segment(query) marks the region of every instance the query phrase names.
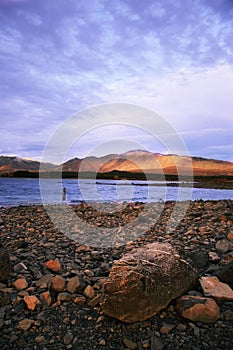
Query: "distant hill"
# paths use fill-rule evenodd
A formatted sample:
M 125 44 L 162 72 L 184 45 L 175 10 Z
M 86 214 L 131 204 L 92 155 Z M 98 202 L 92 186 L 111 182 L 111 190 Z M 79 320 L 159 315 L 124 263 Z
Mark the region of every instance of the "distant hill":
M 197 176 L 217 176 L 222 175 L 229 176 L 233 176 L 233 162 L 202 158 L 200 157 L 192 157 L 172 155 L 163 155 L 159 153 L 150 153 L 152 152 L 137 150 L 139 151 L 131 151 L 121 154 L 113 154 L 102 157 L 89 157 L 82 159 L 75 158 L 70 160 L 62 165 L 63 171 L 70 171 L 75 172 L 93 171 L 101 173 L 107 173 L 116 170 L 136 173 L 138 172 L 175 175 L 177 174 L 177 166 L 181 174 L 185 175 L 190 175 L 190 165 L 192 168 L 193 174 Z
M 12 157 L 0 156 L 0 175 L 11 174 L 18 171 L 38 172 L 39 170 L 56 172 L 61 170 L 66 173 L 85 172 L 109 173 L 114 171 L 129 172 L 134 174 L 143 172 L 145 173 L 175 175 L 177 174 L 177 166 L 179 170 L 179 174 L 186 175 L 190 175 L 190 167 L 191 167 L 195 176 L 233 176 L 233 162 L 224 161 L 212 159 L 208 159 L 199 157 L 192 157 L 173 155 L 165 155 L 158 153 L 154 153 L 142 150 L 138 150 L 134 151 L 130 151 L 122 154 L 111 154 L 101 157 L 87 157 L 83 159 L 77 158 L 71 159 L 60 165 L 56 165 L 48 163 L 41 163 L 37 161 L 28 160 L 16 157 Z
M 12 156 L 0 156 L 0 175 L 6 174 L 10 174 L 17 171 L 39 171 L 41 162 L 37 161 L 24 159 L 16 156 L 10 157 Z M 54 169 L 55 165 L 48 163 L 43 163 L 43 169 L 47 171 L 47 170 L 51 170 Z

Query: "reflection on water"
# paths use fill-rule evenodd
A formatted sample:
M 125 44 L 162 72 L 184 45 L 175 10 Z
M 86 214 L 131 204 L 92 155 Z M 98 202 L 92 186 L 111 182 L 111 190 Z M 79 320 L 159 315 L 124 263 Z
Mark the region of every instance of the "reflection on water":
M 178 181 L 171 182 L 161 181 L 155 181 L 115 180 L 88 180 L 67 179 L 60 181 L 57 179 L 45 179 L 41 180 L 42 187 L 40 190 L 39 179 L 5 178 L 0 178 L 0 206 L 9 206 L 25 204 L 38 204 L 42 203 L 42 197 L 44 202 L 49 203 L 61 203 L 62 197 L 62 188 L 66 186 L 67 192 L 67 203 L 79 203 L 80 201 L 115 202 L 130 202 L 134 201 L 143 202 L 151 202 L 175 200 L 177 201 L 190 200 L 210 200 L 233 199 L 233 190 L 227 190 L 169 186 L 170 185 L 180 184 Z

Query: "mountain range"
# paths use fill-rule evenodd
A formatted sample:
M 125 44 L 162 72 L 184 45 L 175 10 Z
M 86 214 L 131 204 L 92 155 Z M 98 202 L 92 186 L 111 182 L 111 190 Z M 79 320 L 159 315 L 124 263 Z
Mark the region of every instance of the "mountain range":
M 62 164 L 58 165 L 47 163 L 41 163 L 38 161 L 23 159 L 18 157 L 0 156 L 0 175 L 4 176 L 12 174 L 18 171 L 39 172 L 39 171 L 48 172 L 53 172 L 62 171 L 67 173 L 72 172 L 88 172 L 109 173 L 113 171 L 121 171 L 133 173 L 142 173 L 177 175 L 177 167 L 182 175 L 190 175 L 190 169 L 192 168 L 193 174 L 197 176 L 233 176 L 233 162 L 197 157 L 192 157 L 173 155 L 165 155 L 158 153 L 154 153 L 142 150 L 137 150 L 135 151 L 131 151 L 121 154 L 111 154 L 101 157 L 90 156 L 82 159 L 78 158 L 71 159 Z

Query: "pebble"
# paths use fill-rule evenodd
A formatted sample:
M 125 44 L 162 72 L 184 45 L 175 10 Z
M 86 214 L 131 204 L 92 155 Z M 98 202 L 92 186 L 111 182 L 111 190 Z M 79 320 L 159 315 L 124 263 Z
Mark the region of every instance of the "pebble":
M 54 272 L 58 272 L 62 271 L 62 268 L 59 261 L 55 260 L 50 260 L 45 263 L 47 264 L 45 264 L 48 269 Z
M 62 292 L 58 294 L 57 300 L 60 301 L 65 302 L 69 302 L 72 298 L 71 294 L 66 292 Z
M 27 288 L 28 287 L 28 283 L 26 279 L 24 278 L 21 278 L 17 279 L 14 283 L 14 285 L 17 290 L 22 290 Z
M 79 280 L 78 276 L 74 276 L 73 278 L 69 279 L 68 283 L 67 284 L 67 291 L 71 293 L 72 294 L 76 293 L 80 290 L 81 284 L 80 280 Z
M 168 334 L 175 326 L 171 324 L 164 324 L 160 329 L 160 333 L 163 334 Z
M 137 344 L 131 340 L 127 338 L 123 338 L 123 342 L 126 347 L 131 350 L 137 349 Z
M 47 306 L 50 306 L 51 304 L 51 296 L 49 291 L 46 291 L 40 294 L 40 299 L 43 304 Z
M 51 285 L 51 289 L 56 292 L 60 292 L 64 291 L 65 286 L 66 282 L 64 278 L 58 275 L 56 275 L 53 279 Z
M 28 309 L 31 310 L 35 310 L 36 307 L 41 304 L 39 300 L 36 296 L 26 296 L 24 297 L 24 301 L 26 304 Z
M 18 327 L 16 327 L 20 330 L 26 331 L 27 330 L 34 324 L 34 321 L 30 319 L 24 318 L 26 319 L 21 320 L 18 324 Z
M 93 288 L 93 287 L 89 285 L 85 288 L 84 293 L 84 295 L 91 299 L 95 298 L 96 296 L 96 292 Z
M 233 245 L 229 240 L 223 239 L 225 240 L 221 240 L 216 243 L 216 249 L 217 251 L 222 253 L 226 253 L 231 250 L 232 250 L 233 246 Z
M 101 339 L 99 342 L 99 345 L 102 346 L 106 346 L 106 342 L 105 339 Z
M 69 333 L 68 332 L 65 336 L 63 341 L 65 345 L 69 345 L 71 343 L 73 339 L 73 335 Z

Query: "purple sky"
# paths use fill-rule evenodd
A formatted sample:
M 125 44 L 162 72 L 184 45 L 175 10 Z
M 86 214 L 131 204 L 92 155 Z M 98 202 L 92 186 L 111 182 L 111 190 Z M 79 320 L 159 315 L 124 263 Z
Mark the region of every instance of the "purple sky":
M 0 154 L 40 159 L 45 146 L 58 127 L 72 115 L 97 104 L 119 102 L 140 105 L 156 112 L 175 128 L 184 141 L 190 155 L 233 161 L 233 0 L 66 0 L 0 0 L 0 91 L 1 95 L 0 114 L 1 119 L 0 134 Z M 76 156 L 81 157 L 89 153 L 99 155 L 116 151 L 119 146 L 120 153 L 134 147 L 133 142 L 138 142 L 150 151 L 163 152 L 163 147 L 155 143 L 140 130 L 126 127 L 112 128 L 107 126 L 99 130 L 93 130 L 83 137 L 75 151 L 69 153 L 70 157 Z M 126 116 L 126 122 L 133 125 L 134 121 L 131 116 Z M 103 116 L 103 123 L 109 120 Z M 100 146 L 107 141 L 107 147 Z M 113 139 L 112 147 L 108 142 Z M 124 143 L 117 141 L 124 138 Z M 92 151 L 94 146 L 99 146 Z

